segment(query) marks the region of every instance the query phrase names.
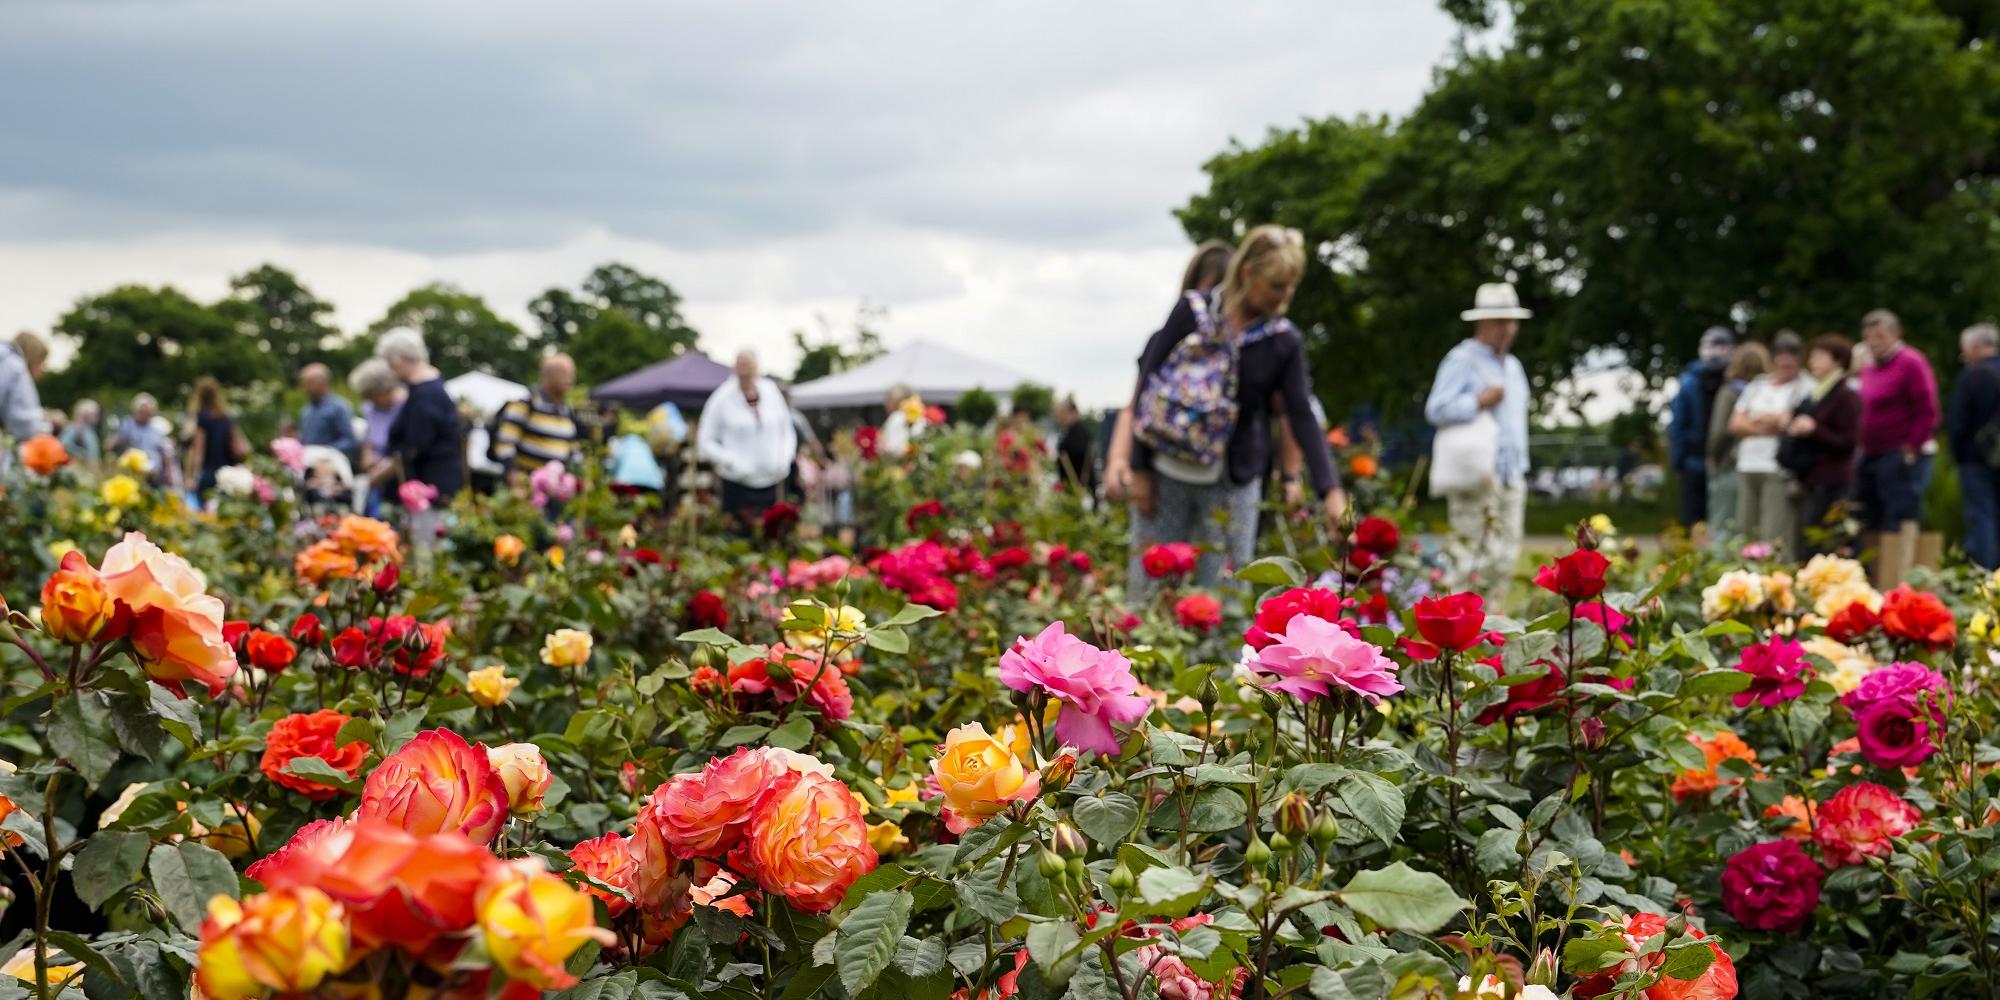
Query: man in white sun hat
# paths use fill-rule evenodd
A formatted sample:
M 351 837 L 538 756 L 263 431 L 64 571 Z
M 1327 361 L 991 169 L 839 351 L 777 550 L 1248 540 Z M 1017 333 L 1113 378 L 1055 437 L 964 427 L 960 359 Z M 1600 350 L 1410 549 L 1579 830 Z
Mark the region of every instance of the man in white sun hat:
M 1452 589 L 1479 591 L 1498 612 L 1521 552 L 1527 474 L 1529 469 L 1528 430 L 1529 385 L 1522 364 L 1510 352 L 1522 321 L 1533 314 L 1521 305 L 1511 283 L 1491 283 L 1478 287 L 1473 308 L 1463 311 L 1460 318 L 1473 324 L 1471 335 L 1446 354 L 1439 367 L 1425 406 L 1425 417 L 1436 429 L 1431 477 L 1433 495 L 1442 494 L 1447 502 L 1450 533 L 1446 548 Z

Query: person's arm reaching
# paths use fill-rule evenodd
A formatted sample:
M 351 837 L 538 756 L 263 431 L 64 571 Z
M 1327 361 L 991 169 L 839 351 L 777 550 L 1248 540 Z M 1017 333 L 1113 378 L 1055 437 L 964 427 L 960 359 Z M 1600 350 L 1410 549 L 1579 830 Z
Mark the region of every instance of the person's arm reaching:
M 1290 434 L 1300 450 L 1308 467 L 1315 490 L 1323 498 L 1329 520 L 1337 518 L 1344 504 L 1339 477 L 1311 406 L 1311 386 L 1301 340 L 1286 369 L 1281 385 Z

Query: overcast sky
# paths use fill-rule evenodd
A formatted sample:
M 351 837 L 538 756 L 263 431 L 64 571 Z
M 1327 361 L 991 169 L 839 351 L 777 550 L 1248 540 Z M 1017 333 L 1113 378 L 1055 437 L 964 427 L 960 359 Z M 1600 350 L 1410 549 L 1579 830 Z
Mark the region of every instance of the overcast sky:
M 844 324 L 862 298 L 888 306 L 887 340 L 934 337 L 1102 403 L 1127 390 L 1132 359 L 1170 304 L 1188 247 L 1170 213 L 1201 186 L 1200 164 L 1234 137 L 1249 141 L 1308 116 L 1409 110 L 1452 41 L 1448 19 L 1421 0 L 1287 0 L 1248 4 L 1003 2 L 534 3 L 12 0 L 0 6 L 0 330 L 46 329 L 80 296 L 125 282 L 170 283 L 204 300 L 222 294 L 227 277 L 267 260 L 289 269 L 335 306 L 343 328 L 367 325 L 408 288 L 439 279 L 471 289 L 523 324 L 526 301 L 551 284 L 574 286 L 595 263 L 622 259 L 672 283 L 711 355 L 754 346 L 783 374 L 791 369 L 789 334 L 823 313 Z

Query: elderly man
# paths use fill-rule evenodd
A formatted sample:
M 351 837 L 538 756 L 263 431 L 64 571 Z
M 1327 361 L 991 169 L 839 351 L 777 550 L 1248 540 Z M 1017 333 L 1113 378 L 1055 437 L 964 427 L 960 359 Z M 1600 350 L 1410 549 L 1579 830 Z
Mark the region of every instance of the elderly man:
M 760 375 L 756 354 L 745 350 L 734 359 L 734 376 L 715 390 L 703 407 L 697 433 L 698 455 L 712 466 L 721 481 L 721 506 L 740 532 L 749 533 L 754 522 L 776 502 L 776 488 L 789 474 L 797 449 L 797 433 L 787 405 L 774 381 Z
M 1529 385 L 1522 364 L 1510 353 L 1522 319 L 1531 318 L 1533 312 L 1520 306 L 1512 284 L 1487 284 L 1477 290 L 1474 307 L 1461 313 L 1462 319 L 1474 324 L 1471 337 L 1456 345 L 1442 360 L 1425 406 L 1425 419 L 1440 430 L 1488 418 L 1498 427 L 1491 469 L 1479 485 L 1446 494 L 1450 535 L 1446 550 L 1454 589 L 1477 589 L 1496 611 L 1501 605 L 1520 555 L 1525 511 L 1525 484 L 1529 469 L 1528 430 Z
M 34 333 L 22 332 L 9 344 L 0 344 L 0 420 L 4 420 L 5 430 L 18 441 L 48 432 L 49 426 L 41 407 L 35 383 L 42 374 L 47 355 L 46 344 Z
M 538 382 L 528 398 L 507 403 L 501 410 L 494 440 L 489 450 L 490 456 L 510 472 L 526 474 L 552 461 L 567 464 L 576 462 L 580 456 L 578 427 L 574 412 L 565 399 L 575 384 L 575 364 L 567 354 L 553 354 L 543 361 Z
M 1913 552 L 1914 536 L 1903 527 L 1920 522 L 1923 492 L 1928 482 L 1939 420 L 1936 380 L 1927 359 L 1917 349 L 1905 343 L 1899 317 L 1884 308 L 1863 317 L 1861 334 L 1873 361 L 1861 374 L 1862 415 L 1859 433 L 1860 462 L 1855 492 L 1866 530 L 1882 534 L 1884 560 L 1906 567 Z
M 331 374 L 326 365 L 313 362 L 300 371 L 300 385 L 307 398 L 300 417 L 300 439 L 303 444 L 329 447 L 346 455 L 351 463 L 360 461 L 359 443 L 355 433 L 353 411 L 348 402 L 331 391 Z
M 156 482 L 164 482 L 173 475 L 172 448 L 168 436 L 158 425 L 158 403 L 151 394 L 142 392 L 132 398 L 128 416 L 121 420 L 106 450 L 115 458 L 129 451 L 139 451 L 147 460 L 149 477 Z
M 1983 569 L 1993 570 L 2000 562 L 2000 493 L 1996 493 L 1996 481 L 2000 475 L 2000 396 L 2000 329 L 1990 323 L 1982 323 L 1966 328 L 1960 335 L 1960 353 L 1966 368 L 1955 384 L 1948 409 L 1948 436 L 1959 479 L 1965 529 L 1964 547 L 1968 558 Z

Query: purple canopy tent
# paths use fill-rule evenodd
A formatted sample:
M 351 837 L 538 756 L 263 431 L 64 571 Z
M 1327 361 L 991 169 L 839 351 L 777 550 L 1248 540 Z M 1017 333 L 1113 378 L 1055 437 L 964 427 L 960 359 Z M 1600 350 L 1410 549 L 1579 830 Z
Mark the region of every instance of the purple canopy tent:
M 649 410 L 665 402 L 671 402 L 685 411 L 699 409 L 714 390 L 731 376 L 731 369 L 697 352 L 693 352 L 634 371 L 598 385 L 590 392 L 593 400 L 613 402 L 629 408 Z

